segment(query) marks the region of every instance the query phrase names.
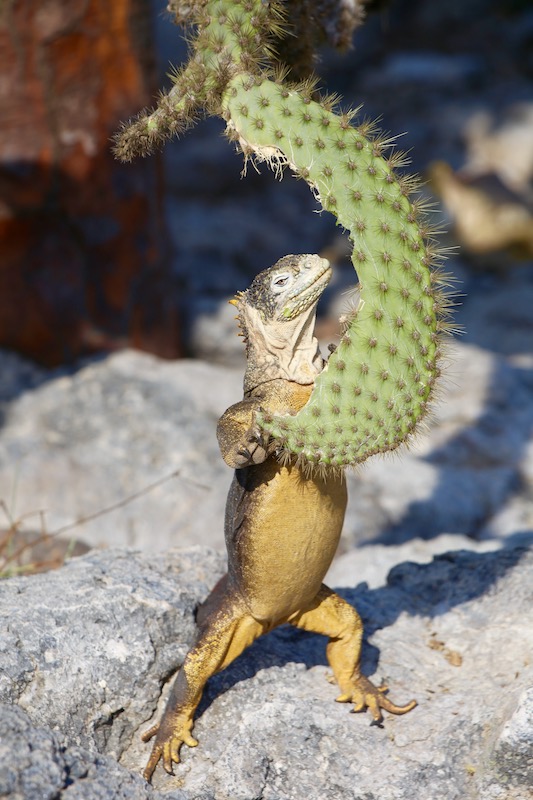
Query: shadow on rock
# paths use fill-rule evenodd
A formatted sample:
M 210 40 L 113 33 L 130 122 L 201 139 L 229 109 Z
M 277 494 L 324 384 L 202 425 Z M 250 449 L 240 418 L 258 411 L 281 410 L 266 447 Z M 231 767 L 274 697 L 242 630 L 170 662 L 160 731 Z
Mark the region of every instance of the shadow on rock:
M 422 459 L 436 468 L 438 479 L 431 496 L 411 503 L 401 520 L 385 528 L 379 537 L 363 543 L 399 544 L 416 538 L 432 539 L 444 532 L 465 534 L 475 540 L 501 538 L 510 532 L 501 532 L 494 521 L 514 497 L 524 491 L 524 465 L 533 430 L 533 370 L 515 367 L 504 361 L 497 361 L 487 389 L 483 412 L 473 423 L 461 429 L 456 435 Z M 533 540 L 533 529 L 521 531 L 523 543 Z
M 488 553 L 477 553 L 461 550 L 436 556 L 431 564 L 401 563 L 390 571 L 386 585 L 370 591 L 364 583 L 354 588 L 337 589 L 338 593 L 358 610 L 364 623 L 365 637 L 363 648 L 362 669 L 365 674 L 371 675 L 377 670 L 380 652 L 378 648 L 368 643 L 366 638 L 379 630 L 393 625 L 400 615 L 406 613 L 413 616 L 435 618 L 462 604 L 481 598 L 495 587 L 508 571 L 514 568 L 528 552 L 528 548 L 517 548 Z M 244 654 L 208 682 L 197 716 L 201 716 L 216 698 L 240 682 L 252 678 L 261 670 L 293 662 L 304 663 L 307 669 L 320 665 L 327 666 L 325 637 L 301 631 L 289 625 L 283 625 L 255 642 Z
M 93 354 L 68 365 L 48 369 L 14 352 L 0 347 L 0 374 L 2 378 L 0 385 L 0 429 L 4 425 L 8 412 L 9 404 L 14 401 L 26 392 L 34 390 L 51 381 L 57 381 L 62 378 L 73 376 L 77 372 L 85 367 L 90 363 L 104 361 L 108 354 L 104 351 Z

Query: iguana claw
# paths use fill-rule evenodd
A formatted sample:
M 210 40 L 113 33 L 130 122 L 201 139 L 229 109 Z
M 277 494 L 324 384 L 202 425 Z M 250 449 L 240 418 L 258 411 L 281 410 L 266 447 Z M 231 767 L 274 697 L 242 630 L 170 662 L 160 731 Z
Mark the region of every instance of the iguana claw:
M 340 696 L 336 698 L 336 702 L 353 702 L 354 706 L 352 710 L 353 713 L 358 713 L 368 709 L 372 713 L 373 719 L 375 724 L 380 725 L 383 721 L 382 709 L 396 715 L 402 715 L 412 710 L 418 704 L 414 699 L 402 707 L 395 704 L 386 697 L 387 687 L 383 685 L 379 687 L 374 686 L 370 680 L 364 676 L 360 676 L 351 680 L 351 685 L 348 691 L 343 692 Z
M 190 747 L 194 747 L 198 745 L 198 741 L 191 735 L 190 730 L 192 726 L 192 720 L 181 721 L 181 724 L 175 724 L 172 731 L 166 735 L 161 729 L 161 725 L 155 725 L 142 734 L 141 738 L 143 742 L 148 742 L 153 736 L 157 736 L 149 759 L 142 776 L 149 782 L 150 782 L 157 765 L 162 757 L 164 770 L 169 774 L 173 774 L 173 763 L 180 763 L 179 752 L 183 743 Z
M 264 434 L 256 424 L 253 424 L 246 434 L 243 446 L 237 453 L 235 458 L 237 468 L 263 463 L 268 456 L 268 446 L 269 438 L 268 434 Z M 258 411 L 264 411 L 259 407 Z

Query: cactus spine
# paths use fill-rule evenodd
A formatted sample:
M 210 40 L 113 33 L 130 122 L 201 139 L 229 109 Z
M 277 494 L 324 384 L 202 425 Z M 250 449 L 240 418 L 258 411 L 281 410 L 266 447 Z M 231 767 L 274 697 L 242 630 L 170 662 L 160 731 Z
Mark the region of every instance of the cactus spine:
M 198 33 L 189 65 L 177 74 L 175 87 L 153 114 L 134 123 L 119 139 L 117 149 L 125 158 L 135 149 L 143 149 L 174 129 L 184 129 L 198 109 L 224 117 L 229 138 L 238 142 L 246 158 L 253 157 L 279 170 L 287 167 L 307 182 L 324 209 L 334 214 L 353 242 L 352 260 L 361 282 L 361 302 L 346 321 L 342 340 L 317 381 L 309 402 L 296 416 L 261 416 L 258 421 L 261 428 L 270 434 L 284 453 L 302 464 L 338 468 L 357 464 L 372 454 L 394 449 L 407 439 L 425 413 L 439 370 L 440 341 L 447 304 L 435 267 L 437 257 L 418 202 L 408 200 L 416 185 L 412 179 L 399 177 L 394 170 L 402 161 L 401 154 L 386 155 L 387 142 L 369 135 L 368 125 L 351 126 L 352 114 L 336 114 L 331 100 L 314 100 L 312 84 L 290 85 L 272 74 L 270 41 L 279 34 L 280 7 L 257 0 L 198 2 Z

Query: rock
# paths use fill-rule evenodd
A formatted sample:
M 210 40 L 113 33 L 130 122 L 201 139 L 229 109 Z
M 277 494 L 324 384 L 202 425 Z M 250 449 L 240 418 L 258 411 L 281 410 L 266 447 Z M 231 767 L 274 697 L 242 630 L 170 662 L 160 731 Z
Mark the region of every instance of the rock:
M 430 175 L 432 187 L 444 204 L 453 221 L 454 233 L 463 250 L 470 253 L 486 255 L 495 251 L 499 253 L 506 250 L 513 251 L 525 258 L 533 257 L 533 206 L 522 197 L 507 189 L 497 176 L 470 177 L 462 173 L 455 173 L 449 165 L 443 162 L 437 162 L 431 166 Z M 503 266 L 501 257 L 498 262 Z M 487 264 L 485 259 L 482 264 Z
M 350 715 L 347 705 L 333 703 L 337 691 L 328 682 L 323 638 L 283 627 L 260 639 L 231 666 L 209 682 L 195 728 L 201 746 L 184 752 L 173 779 L 158 768 L 153 784 L 171 800 L 219 800 L 301 798 L 318 799 L 425 797 L 525 800 L 531 796 L 531 687 L 533 679 L 533 552 L 521 548 L 488 552 L 455 551 L 435 557 L 430 564 L 398 563 L 384 584 L 375 576 L 372 587 L 352 581 L 340 593 L 357 606 L 367 626 L 363 665 L 367 674 L 388 680 L 392 698 L 402 703 L 415 695 L 420 706 L 405 717 L 388 716 L 382 729 L 370 726 L 368 715 Z M 143 766 L 149 748 L 139 743 L 139 731 L 152 716 L 160 691 L 184 653 L 193 633 L 193 610 L 221 571 L 220 559 L 200 548 L 153 557 L 117 550 L 86 555 L 47 575 L 13 578 L 0 583 L 0 608 L 10 621 L 1 625 L 0 673 L 3 677 L 1 699 L 22 707 L 32 722 L 15 709 L 1 710 L 0 785 L 26 799 L 54 796 L 65 784 L 64 774 L 70 769 L 65 798 L 161 797 L 111 763 L 110 755 L 137 773 Z M 372 546 L 352 552 L 352 575 L 365 581 L 367 564 L 376 563 Z M 30 794 L 38 773 L 50 794 Z M 418 543 L 414 555 L 425 559 L 424 543 Z M 405 544 L 398 558 L 410 557 Z
M 441 400 L 436 405 L 428 432 L 415 441 L 410 449 L 390 458 L 370 458 L 360 469 L 349 475 L 349 502 L 343 537 L 343 547 L 348 548 L 355 542 L 377 540 L 390 544 L 417 537 L 431 538 L 445 532 L 462 533 L 474 538 L 502 538 L 517 532 L 533 534 L 532 518 L 527 521 L 527 511 L 533 497 L 533 447 L 533 384 L 530 371 L 475 346 L 454 342 L 442 387 Z M 521 526 L 516 528 L 516 514 L 508 515 L 511 507 L 520 508 Z
M 5 350 L 0 350 L 0 357 L 2 380 L 0 383 L 0 404 L 4 404 L 16 398 L 19 394 L 36 387 L 41 383 L 50 378 L 50 371 L 40 367 L 30 361 L 19 356 L 12 352 Z
M 497 768 L 504 781 L 518 781 L 525 786 L 533 786 L 533 688 L 528 688 L 520 696 L 511 717 L 507 719 L 498 738 L 494 755 Z
M 213 543 L 223 548 L 223 520 L 225 500 L 232 474 L 220 458 L 215 432 L 217 417 L 242 395 L 242 372 L 190 361 L 172 363 L 130 350 L 88 364 L 73 374 L 53 378 L 4 407 L 5 422 L 0 434 L 0 497 L 8 503 L 13 517 L 45 509 L 47 531 L 52 532 L 68 526 L 62 535 L 77 536 L 93 546 L 115 544 L 160 549 L 176 544 Z M 163 481 L 147 493 L 111 512 L 77 527 L 72 524 L 79 519 L 120 503 L 158 481 Z M 36 526 L 39 520 L 37 513 L 25 519 L 22 528 Z
M 496 174 L 510 189 L 533 200 L 531 184 L 533 179 L 533 103 L 521 103 L 506 109 L 503 120 L 485 112 L 475 113 L 470 120 L 465 132 L 467 147 L 467 160 L 463 171 L 470 176 Z
M 245 364 L 245 353 L 242 340 L 237 334 L 234 307 L 227 303 L 220 303 L 212 300 L 199 302 L 195 305 L 196 313 L 194 322 L 190 330 L 190 344 L 197 357 L 212 363 L 219 363 L 225 366 L 239 367 L 241 374 L 244 374 Z
M 455 550 L 473 550 L 478 553 L 492 552 L 500 548 L 500 543 L 494 539 L 481 542 L 475 542 L 467 537 L 455 534 L 443 534 L 433 539 L 427 540 L 416 538 L 399 545 L 369 545 L 350 550 L 336 559 L 331 566 L 324 581 L 330 586 L 351 586 L 363 579 L 369 589 L 377 589 L 386 583 L 389 571 L 396 565 L 405 561 L 411 561 L 421 564 L 429 563 L 438 555 Z
M 472 279 L 471 286 L 465 287 L 467 296 L 458 314 L 458 321 L 464 328 L 464 337 L 467 342 L 475 343 L 487 350 L 511 356 L 513 366 L 519 368 L 523 379 L 532 374 L 533 362 L 533 322 L 530 310 L 533 302 L 533 267 L 510 270 L 504 275 L 485 275 L 481 281 L 479 275 Z M 481 284 L 474 289 L 476 283 Z
M 16 397 L 15 359 L 8 357 L 10 377 L 3 406 L 4 423 L 0 431 L 0 498 L 7 502 L 14 519 L 45 508 L 47 531 L 64 529 L 62 537 L 78 537 L 91 546 L 124 545 L 155 551 L 174 545 L 203 544 L 223 549 L 223 514 L 231 473 L 221 460 L 215 435 L 216 422 L 221 413 L 242 395 L 242 369 L 186 361 L 171 363 L 129 350 L 88 364 L 74 372 L 33 376 L 21 362 L 21 388 L 36 387 Z M 475 345 L 456 342 L 430 427 L 410 448 L 388 458 L 371 458 L 358 470 L 349 474 L 349 503 L 341 546 L 341 553 L 361 542 L 399 543 L 415 537 L 432 538 L 445 532 L 467 535 L 477 539 L 500 538 L 533 534 L 533 385 L 531 367 L 510 357 L 497 356 Z M 496 342 L 504 326 L 479 305 L 477 312 Z M 37 514 L 21 520 L 21 530 L 34 531 L 39 521 Z M 75 521 L 111 507 L 116 509 L 75 527 Z M 501 346 L 516 341 L 500 336 Z
M 60 797 L 64 800 L 139 800 L 157 800 L 163 796 L 151 789 L 142 778 L 124 769 L 112 759 L 70 744 L 67 738 L 39 725 L 32 725 L 28 716 L 20 708 L 0 705 L 0 797 L 12 800 L 53 800 Z
M 223 559 L 211 551 L 193 549 L 175 558 L 170 554 L 144 560 L 132 551 L 103 551 L 73 560 L 60 570 L 26 579 L 9 579 L 0 583 L 1 609 L 0 703 L 16 703 L 40 724 L 62 731 L 71 743 L 119 757 L 131 741 L 132 731 L 147 719 L 146 703 L 155 707 L 159 694 L 162 676 L 171 674 L 186 652 L 194 631 L 194 610 L 198 601 L 216 581 L 222 572 Z

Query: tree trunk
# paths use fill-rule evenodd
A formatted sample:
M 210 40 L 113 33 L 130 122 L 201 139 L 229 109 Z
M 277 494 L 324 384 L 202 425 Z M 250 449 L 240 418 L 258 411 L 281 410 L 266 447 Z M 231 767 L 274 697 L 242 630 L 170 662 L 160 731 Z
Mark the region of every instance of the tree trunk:
M 117 164 L 110 151 L 110 138 L 121 122 L 152 101 L 154 82 L 149 4 L 141 0 L 0 0 L 0 343 L 51 366 L 93 351 L 131 344 L 170 357 L 180 354 L 176 293 L 164 257 L 157 158 L 126 165 Z

